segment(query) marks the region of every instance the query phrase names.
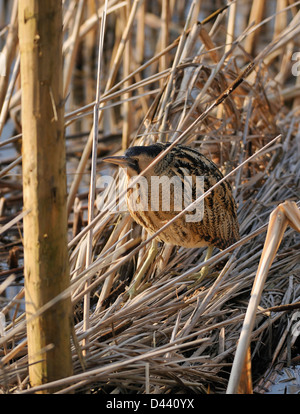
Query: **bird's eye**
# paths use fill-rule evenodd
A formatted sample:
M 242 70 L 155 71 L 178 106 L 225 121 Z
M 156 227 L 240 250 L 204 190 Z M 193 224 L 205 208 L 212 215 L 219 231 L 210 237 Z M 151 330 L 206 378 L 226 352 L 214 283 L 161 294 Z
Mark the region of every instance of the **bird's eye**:
M 131 169 L 132 168 L 138 175 L 140 173 L 140 169 L 138 159 L 136 159 L 132 158 L 129 165 Z

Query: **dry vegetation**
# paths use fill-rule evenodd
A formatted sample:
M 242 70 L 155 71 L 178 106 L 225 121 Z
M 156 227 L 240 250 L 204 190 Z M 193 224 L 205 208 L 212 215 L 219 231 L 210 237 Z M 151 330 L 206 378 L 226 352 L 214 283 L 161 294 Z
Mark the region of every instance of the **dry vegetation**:
M 61 392 L 148 393 L 224 393 L 254 279 L 264 243 L 270 213 L 283 201 L 299 201 L 300 147 L 299 77 L 292 75 L 298 64 L 292 57 L 299 50 L 300 28 L 300 1 L 250 1 L 238 0 L 209 19 L 212 2 L 224 7 L 223 1 L 213 2 L 155 1 L 108 1 L 107 15 L 103 15 L 104 3 L 91 1 L 64 0 L 64 37 L 67 158 L 71 281 L 70 292 L 74 306 L 73 360 L 74 376 L 60 380 Z M 136 272 L 144 261 L 150 246 L 143 230 L 133 223 L 127 212 L 112 211 L 113 193 L 105 189 L 105 206 L 87 215 L 93 131 L 93 108 L 96 97 L 97 61 L 100 24 L 104 17 L 106 21 L 101 71 L 99 135 L 96 160 L 97 178 L 109 174 L 118 176 L 119 172 L 100 162 L 103 155 L 120 153 L 129 145 L 150 143 L 157 140 L 178 141 L 198 148 L 216 163 L 225 175 L 237 168 L 229 177 L 238 206 L 241 242 L 223 252 L 215 251 L 207 278 L 198 285 L 188 276 L 204 264 L 205 250 L 161 246 L 153 264 L 145 276 L 136 297 L 129 299 L 126 292 Z M 6 48 L 8 77 L 0 77 L 0 109 L 1 151 L 14 144 L 13 155 L 1 155 L 0 185 L 1 255 L 0 272 L 1 314 L 7 321 L 0 328 L 0 387 L 3 392 L 34 392 L 29 386 L 27 367 L 26 322 L 24 313 L 22 249 L 21 133 L 18 45 L 16 15 L 14 6 L 1 22 L 1 48 Z M 280 306 L 300 302 L 300 240 L 297 231 L 288 228 L 269 272 L 252 336 L 252 363 L 255 392 L 263 392 L 269 378 L 277 369 L 299 360 L 299 340 L 290 333 L 296 306 L 282 310 Z M 253 61 L 252 72 L 217 106 L 215 101 L 243 72 Z M 273 140 L 272 144 L 248 162 L 241 164 Z M 103 194 L 103 188 L 96 188 L 95 197 Z M 16 296 L 12 296 L 13 286 L 17 286 Z M 124 185 L 120 175 L 119 186 Z

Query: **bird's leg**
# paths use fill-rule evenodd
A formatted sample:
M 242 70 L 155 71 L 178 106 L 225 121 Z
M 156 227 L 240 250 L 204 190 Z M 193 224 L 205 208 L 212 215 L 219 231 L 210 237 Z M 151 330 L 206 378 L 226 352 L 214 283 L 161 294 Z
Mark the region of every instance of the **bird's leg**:
M 193 275 L 193 279 L 197 279 L 197 282 L 199 282 L 203 280 L 206 276 L 207 275 L 209 266 L 205 265 L 204 265 L 201 270 Z M 214 246 L 208 246 L 208 247 L 205 258 L 205 262 L 211 258 L 213 252 Z
M 154 239 L 151 244 L 147 257 L 145 261 L 137 274 L 132 282 L 130 288 L 129 286 L 128 293 L 130 298 L 134 297 L 136 294 L 136 292 L 142 278 L 152 263 L 154 259 L 156 256 L 158 250 L 157 247 L 157 241 Z

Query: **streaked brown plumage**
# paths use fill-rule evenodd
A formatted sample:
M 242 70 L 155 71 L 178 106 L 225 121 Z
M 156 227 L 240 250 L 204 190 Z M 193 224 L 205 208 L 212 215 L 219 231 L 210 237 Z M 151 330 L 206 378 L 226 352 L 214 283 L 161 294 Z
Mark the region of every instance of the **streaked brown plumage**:
M 189 176 L 193 177 L 191 193 L 192 197 L 191 201 L 196 201 L 196 191 L 195 176 L 204 177 L 204 191 L 206 191 L 224 177 L 215 164 L 198 151 L 187 146 L 177 145 L 169 153 L 144 175 L 148 185 L 148 210 L 143 208 L 138 211 L 132 201 L 132 195 L 133 189 L 129 189 L 127 195 L 127 202 L 129 211 L 134 220 L 141 225 L 151 234 L 155 232 L 176 215 L 179 211 L 174 209 L 172 202 L 176 196 L 181 194 L 176 187 L 171 186 L 170 196 L 171 200 L 170 210 L 163 210 L 161 206 L 165 195 L 161 188 L 159 192 L 160 200 L 159 209 L 152 211 L 150 197 L 157 189 L 151 187 L 151 177 L 179 177 L 179 182 L 184 183 L 184 177 Z M 204 199 L 204 211 L 203 220 L 188 222 L 185 214 L 159 234 L 157 238 L 169 244 L 187 247 L 196 247 L 213 246 L 224 249 L 239 240 L 239 228 L 237 219 L 236 208 L 230 185 L 226 180 L 219 185 Z M 152 145 L 132 147 L 127 150 L 124 156 L 118 157 L 105 157 L 104 161 L 116 164 L 126 169 L 128 179 L 137 175 L 147 167 L 160 152 L 167 148 L 171 144 L 157 143 Z M 143 191 L 141 185 L 139 191 Z

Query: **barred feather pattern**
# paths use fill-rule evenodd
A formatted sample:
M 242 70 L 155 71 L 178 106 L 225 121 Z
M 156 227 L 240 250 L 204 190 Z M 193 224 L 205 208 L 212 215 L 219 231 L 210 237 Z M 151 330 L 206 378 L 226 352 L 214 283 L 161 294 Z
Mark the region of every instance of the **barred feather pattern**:
M 153 234 L 179 213 L 178 208 L 174 209 L 176 196 L 182 197 L 183 191 L 178 187 L 178 183 L 186 184 L 185 177 L 191 176 L 191 203 L 198 197 L 196 185 L 196 177 L 202 177 L 204 185 L 202 190 L 206 191 L 223 178 L 223 176 L 215 164 L 198 151 L 187 146 L 179 145 L 174 148 L 145 175 L 147 182 L 147 189 L 143 188 L 143 183 L 138 185 L 138 189 L 129 189 L 127 195 L 127 203 L 129 211 L 135 221 L 145 228 L 149 233 Z M 223 181 L 204 199 L 203 214 L 200 220 L 189 221 L 188 217 L 193 211 L 186 213 L 175 221 L 158 235 L 158 239 L 169 244 L 186 247 L 194 247 L 215 246 L 222 250 L 239 240 L 239 227 L 237 217 L 236 205 L 232 193 L 231 186 L 227 181 Z M 139 161 L 139 170 L 144 161 L 149 164 L 160 152 L 167 148 L 170 144 L 158 143 L 145 147 L 132 147 L 124 154 Z M 175 179 L 176 185 L 170 185 L 170 208 L 164 210 L 163 207 L 165 194 L 162 187 L 158 189 L 153 187 L 152 177 Z M 133 199 L 133 191 L 138 191 L 138 197 L 144 197 L 147 190 L 148 207 L 137 209 Z M 158 194 L 160 200 L 154 200 L 159 207 L 158 209 L 151 208 L 153 194 Z

